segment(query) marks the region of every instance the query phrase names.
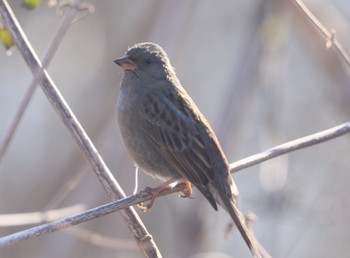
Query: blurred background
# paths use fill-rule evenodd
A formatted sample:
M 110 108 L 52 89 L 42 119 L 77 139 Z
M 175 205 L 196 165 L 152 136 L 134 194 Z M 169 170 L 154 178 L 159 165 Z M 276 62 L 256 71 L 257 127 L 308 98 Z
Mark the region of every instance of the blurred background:
M 116 124 L 115 104 L 123 71 L 112 62 L 135 43 L 146 41 L 156 42 L 165 49 L 183 85 L 213 126 L 230 163 L 290 140 L 323 130 L 348 121 L 350 113 L 350 70 L 334 50 L 325 48 L 325 40 L 291 1 L 269 0 L 236 1 L 184 0 L 139 0 L 119 1 L 90 1 L 95 7 L 95 12 L 72 26 L 63 40 L 48 70 L 55 83 L 101 154 L 110 169 L 127 194 L 131 194 L 134 187 L 134 164 L 126 152 Z M 252 211 L 258 218 L 252 229 L 257 238 L 273 257 L 348 257 L 350 250 L 350 203 L 349 192 L 350 146 L 349 135 L 283 156 L 234 174 L 234 178 L 240 190 L 240 208 L 243 212 Z M 39 87 L 26 111 L 14 139 L 0 165 L 0 214 L 48 211 L 78 205 L 83 210 L 107 203 L 109 199 L 69 134 Z M 195 190 L 193 199 L 178 198 L 176 194 L 156 200 L 154 207 L 147 213 L 137 211 L 164 256 L 168 258 L 250 257 L 249 251 L 238 232 L 223 236 L 230 217 L 223 211 L 215 212 L 204 198 Z M 21 242 L 0 251 L 0 258 L 30 257 L 100 257 L 143 257 L 122 220 L 114 213 L 66 230 Z M 16 47 L 8 57 L 5 48 L 0 49 L 0 137 L 1 141 L 32 78 L 30 71 Z M 20 1 L 11 0 L 10 4 L 34 49 L 41 59 L 62 18 L 43 0 L 38 9 L 30 11 L 20 7 Z M 337 37 L 349 53 L 350 2 L 346 0 L 304 0 L 306 4 L 328 29 L 335 29 Z M 161 183 L 140 173 L 140 189 Z M 32 226 L 0 227 L 0 237 Z

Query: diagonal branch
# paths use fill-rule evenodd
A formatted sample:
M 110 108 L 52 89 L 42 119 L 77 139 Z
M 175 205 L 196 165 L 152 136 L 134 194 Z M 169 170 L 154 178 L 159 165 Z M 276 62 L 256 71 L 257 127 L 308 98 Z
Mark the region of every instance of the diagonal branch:
M 8 129 L 7 130 L 3 141 L 0 146 L 0 166 L 6 153 L 6 152 L 11 143 L 26 109 L 32 98 L 37 87 L 38 82 L 42 79 L 43 73 L 43 69 L 38 69 L 34 72 L 34 76 L 31 81 L 29 86 L 25 93 L 23 98 Z M 72 7 L 69 7 L 68 10 L 59 27 L 47 49 L 42 62 L 42 68 L 47 69 L 54 55 L 70 26 L 73 20 L 77 13 L 76 9 Z
M 9 29 L 25 59 L 33 71 L 40 69 L 44 75 L 41 81 L 41 85 L 48 98 L 73 136 L 85 157 L 90 163 L 109 196 L 114 200 L 125 196 L 121 189 L 113 177 L 73 114 L 59 92 L 46 71 L 40 67 L 42 67 L 8 5 L 5 0 L 0 0 L 0 11 Z M 21 240 L 27 239 L 32 236 L 36 236 L 54 231 L 84 222 L 89 220 L 130 206 L 139 202 L 149 200 L 150 196 L 144 193 L 140 193 L 123 199 L 114 203 L 107 204 L 97 208 L 89 210 L 83 213 L 36 227 L 7 236 L 0 238 L 0 247 L 15 243 Z M 320 143 L 348 133 L 350 130 L 350 122 L 344 124 L 316 134 L 305 137 L 283 144 L 271 149 L 238 162 L 230 164 L 231 171 L 234 172 L 286 153 Z M 133 209 L 133 208 L 121 211 L 123 217 L 127 222 L 140 247 L 147 257 L 160 257 L 160 254 L 151 237 L 143 226 Z M 348 58 L 345 52 L 339 43 L 330 32 L 321 30 L 331 44 L 335 46 L 349 66 Z M 318 25 L 304 9 L 301 1 L 295 0 L 295 2 L 308 16 L 313 22 L 317 27 Z M 182 186 L 176 186 L 175 188 L 165 190 L 164 194 L 168 194 L 179 190 Z
M 350 67 L 350 59 L 348 55 L 341 44 L 339 42 L 336 37 L 335 32 L 331 32 L 318 20 L 306 6 L 303 2 L 302 0 L 293 0 L 293 1 L 302 12 L 323 35 L 326 39 L 326 47 L 330 49 L 333 45 L 335 48 L 344 60 L 346 64 Z
M 0 238 L 0 248 L 12 245 L 24 240 L 60 230 L 85 222 L 86 222 L 104 215 L 106 215 L 118 210 L 125 209 L 132 205 L 150 200 L 152 198 L 152 194 L 145 191 L 141 191 L 140 193 L 129 196 L 111 203 L 106 204 L 86 211 L 82 213 L 53 221 L 49 223 L 44 224 L 11 234 Z M 183 184 L 178 184 L 173 188 L 167 188 L 162 191 L 159 196 L 163 196 L 172 193 L 182 191 L 180 190 L 184 188 Z
M 17 213 L 13 214 L 0 214 L 0 227 L 7 227 L 20 226 L 34 224 L 45 223 L 50 222 L 59 218 L 82 212 L 86 209 L 85 205 L 78 204 L 73 206 L 57 209 L 53 209 L 42 212 Z
M 252 166 L 262 162 L 276 157 L 296 150 L 312 146 L 335 138 L 341 136 L 350 132 L 350 121 L 345 123 L 337 126 L 317 133 L 293 140 L 269 149 L 265 151 L 251 156 L 230 164 L 231 174 L 238 171 Z
M 9 235 L 0 238 L 0 248 L 15 244 L 23 240 L 53 232 L 79 224 L 130 206 L 141 202 L 145 202 L 151 199 L 152 195 L 145 191 L 141 191 L 140 193 L 129 196 L 112 203 L 108 203 L 104 205 L 91 209 L 79 214 L 54 221 L 49 223 L 34 227 Z M 235 172 L 260 163 L 264 161 L 293 151 L 299 149 L 309 147 L 346 134 L 346 133 L 350 133 L 350 121 L 341 125 L 304 137 L 291 141 L 273 148 L 269 149 L 264 152 L 257 154 L 234 163 L 230 163 L 231 171 Z M 163 196 L 183 190 L 183 183 L 171 188 L 167 188 L 162 191 L 159 196 Z
M 100 182 L 111 199 L 116 200 L 125 197 L 125 194 L 109 170 L 77 119 L 71 110 L 47 72 L 42 66 L 38 58 L 30 44 L 6 0 L 0 0 L 0 13 L 19 50 L 33 73 L 39 69 L 43 70 L 43 77 L 40 81 L 40 85 L 53 107 L 60 117 L 62 121 L 72 135 L 80 150 L 93 169 Z M 139 247 L 146 257 L 162 257 L 152 237 L 147 230 L 133 208 L 130 207 L 120 211 L 120 215 L 127 224 L 129 229 L 136 240 Z

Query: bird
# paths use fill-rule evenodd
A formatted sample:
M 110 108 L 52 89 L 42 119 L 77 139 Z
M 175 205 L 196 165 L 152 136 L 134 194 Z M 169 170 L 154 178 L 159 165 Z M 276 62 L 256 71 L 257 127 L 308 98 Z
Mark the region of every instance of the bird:
M 183 195 L 189 197 L 192 193 L 191 185 L 195 186 L 204 196 L 215 210 L 220 206 L 228 212 L 254 257 L 261 257 L 260 251 L 255 238 L 248 228 L 242 215 L 237 207 L 238 189 L 231 176 L 228 161 L 215 133 L 205 117 L 181 84 L 170 62 L 167 54 L 162 47 L 155 43 L 149 42 L 143 42 L 134 45 L 128 49 L 125 55 L 113 61 L 124 70 L 117 101 L 117 120 L 123 141 L 131 157 L 142 170 L 149 175 L 165 182 L 158 187 L 153 189 L 151 202 L 145 207 L 139 205 L 144 211 L 150 208 L 160 191 L 174 182 L 184 182 Z

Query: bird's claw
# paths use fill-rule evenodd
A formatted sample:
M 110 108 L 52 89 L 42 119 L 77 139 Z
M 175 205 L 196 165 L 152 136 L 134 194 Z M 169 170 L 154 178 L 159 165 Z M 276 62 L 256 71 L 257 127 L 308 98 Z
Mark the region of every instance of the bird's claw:
M 146 204 L 142 202 L 138 203 L 137 206 L 141 211 L 146 212 L 151 208 L 152 208 L 154 202 L 156 197 L 157 197 L 159 193 L 159 189 L 157 188 L 145 187 L 145 188 L 142 192 L 146 194 L 151 194 L 152 196 L 148 204 Z
M 153 206 L 153 202 L 152 204 L 150 203 L 146 205 L 142 202 L 141 202 L 137 204 L 137 206 L 142 212 L 146 212 Z

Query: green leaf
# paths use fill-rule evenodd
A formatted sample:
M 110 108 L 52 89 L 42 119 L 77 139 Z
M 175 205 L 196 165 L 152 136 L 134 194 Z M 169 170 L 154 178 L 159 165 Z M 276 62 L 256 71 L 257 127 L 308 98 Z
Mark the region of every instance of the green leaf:
M 22 0 L 22 6 L 25 8 L 30 10 L 35 9 L 40 5 L 40 0 Z
M 0 39 L 5 47 L 7 51 L 8 50 L 14 45 L 14 42 L 11 35 L 6 28 L 0 28 Z

